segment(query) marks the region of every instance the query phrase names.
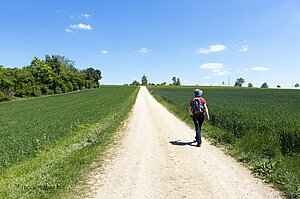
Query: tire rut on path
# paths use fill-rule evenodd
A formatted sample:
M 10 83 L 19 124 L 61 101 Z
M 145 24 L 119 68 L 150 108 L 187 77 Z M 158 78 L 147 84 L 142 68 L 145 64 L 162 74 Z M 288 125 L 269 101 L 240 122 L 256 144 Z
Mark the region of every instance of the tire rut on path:
M 135 199 L 146 198 L 229 198 L 257 198 L 281 198 L 278 192 L 263 184 L 261 180 L 254 178 L 251 174 L 249 170 L 230 157 L 226 155 L 219 149 L 211 145 L 204 138 L 201 148 L 195 147 L 195 143 L 192 143 L 195 135 L 194 130 L 189 127 L 184 123 L 170 113 L 160 104 L 153 98 L 145 87 L 141 87 L 137 97 L 136 103 L 131 114 L 126 123 L 125 135 L 120 145 L 115 148 L 119 151 L 116 156 L 104 169 L 104 173 L 98 176 L 97 183 L 95 183 L 93 189 L 97 191 L 92 198 L 131 198 Z

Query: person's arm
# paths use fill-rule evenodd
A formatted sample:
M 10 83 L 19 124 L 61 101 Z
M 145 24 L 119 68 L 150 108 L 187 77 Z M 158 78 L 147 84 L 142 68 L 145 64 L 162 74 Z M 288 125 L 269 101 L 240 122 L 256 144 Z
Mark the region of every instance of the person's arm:
M 207 106 L 208 105 L 204 104 L 205 111 L 207 115 L 207 121 L 211 119 L 210 118 Z
M 190 105 L 189 108 L 189 112 L 190 116 L 194 115 L 192 114 L 192 110 L 190 109 L 192 109 Z

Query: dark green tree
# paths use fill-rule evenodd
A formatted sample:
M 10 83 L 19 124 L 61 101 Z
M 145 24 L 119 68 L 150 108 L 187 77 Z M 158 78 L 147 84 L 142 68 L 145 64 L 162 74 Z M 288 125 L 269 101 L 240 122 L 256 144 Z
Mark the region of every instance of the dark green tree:
M 262 88 L 268 88 L 268 86 L 266 82 L 264 82 L 261 87 Z
M 36 83 L 35 85 L 35 79 L 30 70 L 26 69 L 27 68 L 19 69 L 15 68 L 14 70 L 13 68 L 13 82 L 14 88 L 13 88 L 15 95 L 15 96 L 19 97 L 32 96 L 39 96 L 42 94 L 40 88 Z
M 51 85 L 52 87 L 53 79 L 53 73 L 52 68 L 47 65 L 44 61 L 39 59 L 40 58 L 35 57 L 27 68 L 29 70 L 30 70 L 35 79 L 36 84 L 37 84 L 40 86 L 42 94 L 50 94 L 54 93 L 50 90 Z
M 181 84 L 180 79 L 175 77 L 172 78 L 173 84 L 174 85 L 179 85 L 180 87 Z
M 145 74 L 142 76 L 142 80 L 141 78 L 142 85 L 147 85 L 148 83 L 147 76 L 146 78 Z
M 137 81 L 135 80 L 130 84 L 133 85 L 137 85 L 137 86 L 141 84 Z
M 238 87 L 242 87 L 242 85 L 245 81 L 245 79 L 241 78 L 237 78 L 237 79 L 234 86 Z
M 254 84 L 250 83 L 249 82 L 248 87 L 253 87 L 253 85 Z
M 176 82 L 177 78 L 175 77 L 172 78 L 173 84 L 174 85 L 176 85 Z
M 298 82 L 297 84 L 296 82 L 295 87 L 298 88 L 299 86 Z
M 99 81 L 102 77 L 101 75 L 101 71 L 100 70 L 96 70 L 92 68 L 88 68 L 88 69 L 81 71 L 85 76 L 85 88 L 96 88 L 100 86 Z
M 180 80 L 181 79 L 177 78 L 176 85 L 179 85 L 180 87 L 181 83 Z

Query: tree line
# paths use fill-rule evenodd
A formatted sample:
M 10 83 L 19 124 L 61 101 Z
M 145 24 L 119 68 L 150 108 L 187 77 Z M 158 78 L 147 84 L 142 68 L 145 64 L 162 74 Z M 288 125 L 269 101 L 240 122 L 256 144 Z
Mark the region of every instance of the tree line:
M 234 86 L 237 87 L 242 87 L 242 84 L 245 83 L 245 79 L 243 78 L 237 78 L 237 79 Z M 260 88 L 268 88 L 267 82 L 264 82 L 261 86 Z M 250 83 L 249 82 L 248 87 L 253 87 L 253 85 L 254 84 Z M 299 86 L 299 85 L 297 82 L 294 87 L 298 88 Z M 279 85 L 277 85 L 277 88 L 281 88 L 281 86 Z
M 53 56 L 46 55 L 44 60 L 39 59 L 38 57 L 34 57 L 30 65 L 20 69 L 16 68 L 11 69 L 9 68 L 5 68 L 0 65 L 0 101 L 6 101 L 16 97 L 36 96 L 45 95 L 64 93 L 72 91 L 94 88 L 98 88 L 100 85 L 99 80 L 102 78 L 100 70 L 96 70 L 92 68 L 88 68 L 83 70 L 76 69 L 74 61 L 68 59 L 63 56 L 57 55 L 51 55 Z
M 144 74 L 141 79 L 141 83 L 140 83 L 136 80 L 135 80 L 129 85 L 156 85 L 153 83 L 148 83 L 148 80 L 146 75 Z M 242 87 L 243 83 L 245 83 L 245 79 L 241 77 L 239 79 L 238 77 L 234 85 L 236 87 Z M 176 85 L 180 86 L 181 85 L 180 78 L 174 77 L 172 79 L 172 83 L 168 85 Z M 267 88 L 269 87 L 267 83 L 268 82 L 264 82 L 261 86 L 260 88 Z M 297 82 L 294 87 L 296 88 L 300 87 L 300 86 Z M 165 85 L 168 83 L 164 82 L 160 84 L 155 84 L 158 85 Z M 253 84 L 249 82 L 248 87 L 253 87 Z M 277 85 L 277 88 L 281 88 L 281 86 L 279 85 Z M 224 85 L 225 84 L 223 80 L 222 85 Z M 128 85 L 127 83 L 126 85 Z M 198 86 L 197 84 L 196 86 Z
M 153 83 L 148 83 L 148 80 L 146 75 L 144 74 L 141 79 L 141 83 L 140 83 L 136 80 L 135 80 L 129 85 L 156 85 Z M 172 79 L 173 83 L 171 84 L 168 85 L 176 85 L 180 86 L 181 84 L 180 79 L 176 77 L 173 77 Z M 165 85 L 168 83 L 164 82 L 160 84 L 156 84 L 159 85 Z

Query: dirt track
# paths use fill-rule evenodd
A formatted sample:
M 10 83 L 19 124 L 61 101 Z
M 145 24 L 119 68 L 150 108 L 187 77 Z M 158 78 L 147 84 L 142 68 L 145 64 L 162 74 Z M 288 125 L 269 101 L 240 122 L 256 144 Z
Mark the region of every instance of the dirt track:
M 279 193 L 264 185 L 262 181 L 253 177 L 248 169 L 238 163 L 232 158 L 226 155 L 219 149 L 211 145 L 204 139 L 201 148 L 195 147 L 195 143 L 191 143 L 195 135 L 194 130 L 189 127 L 170 113 L 151 96 L 145 87 L 141 87 L 137 100 L 132 113 L 126 124 L 125 136 L 120 145 L 115 148 L 118 149 L 116 156 L 104 167 L 104 172 L 97 176 L 98 180 L 93 186 L 96 191 L 95 198 L 130 198 L 134 199 L 151 198 L 159 199 L 164 198 L 241 198 L 280 198 Z

